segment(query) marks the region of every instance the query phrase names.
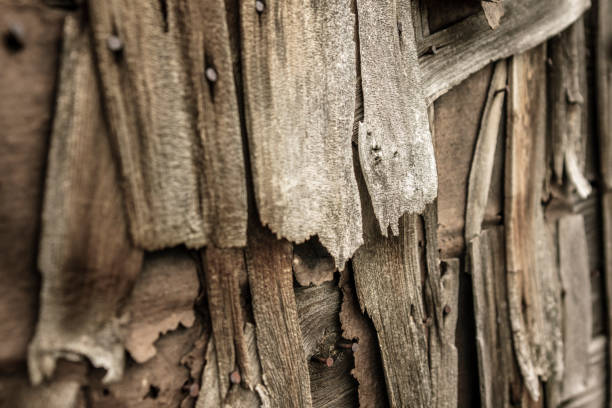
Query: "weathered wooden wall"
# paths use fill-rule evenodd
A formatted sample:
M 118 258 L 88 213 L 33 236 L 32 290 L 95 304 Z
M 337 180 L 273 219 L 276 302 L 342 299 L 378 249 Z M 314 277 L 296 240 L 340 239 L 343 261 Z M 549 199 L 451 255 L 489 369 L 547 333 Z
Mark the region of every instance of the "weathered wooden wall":
M 0 391 L 0 407 L 456 407 L 609 407 L 611 357 L 608 327 L 612 324 L 612 141 L 610 118 L 612 10 L 609 0 L 517 0 L 513 1 L 365 0 L 298 1 L 178 0 L 142 1 L 0 0 Z

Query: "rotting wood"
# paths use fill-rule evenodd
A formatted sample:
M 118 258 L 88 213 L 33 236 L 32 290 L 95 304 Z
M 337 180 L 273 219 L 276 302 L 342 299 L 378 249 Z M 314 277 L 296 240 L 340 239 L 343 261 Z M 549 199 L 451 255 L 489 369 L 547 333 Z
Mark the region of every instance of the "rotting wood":
M 394 235 L 399 234 L 399 218 L 405 213 L 421 213 L 427 204 L 433 201 L 437 195 L 437 175 L 432 141 L 421 83 L 410 3 L 393 0 L 378 1 L 368 0 L 357 0 L 360 61 L 364 119 L 359 124 L 358 146 L 360 166 L 382 236 L 387 236 L 389 226 Z
M 540 46 L 526 53 L 515 55 L 510 61 L 507 135 L 506 152 L 505 203 L 506 262 L 509 310 L 513 337 L 514 350 L 525 385 L 532 399 L 537 401 L 540 396 L 539 376 L 544 380 L 560 375 L 561 370 L 560 351 L 562 347 L 560 307 L 560 283 L 555 265 L 550 232 L 544 220 L 541 201 L 545 172 L 546 133 L 545 46 Z
M 58 357 L 87 357 L 94 366 L 107 369 L 105 381 L 119 380 L 123 374 L 124 350 L 120 337 L 118 313 L 120 304 L 127 295 L 142 266 L 142 251 L 134 248 L 129 240 L 118 176 L 112 157 L 108 133 L 102 114 L 100 94 L 98 90 L 88 30 L 79 23 L 79 15 L 66 17 L 57 106 L 53 128 L 43 212 L 42 233 L 38 262 L 42 276 L 41 307 L 35 335 L 29 347 L 28 364 L 31 380 L 35 384 L 52 375 Z
M 586 198 L 592 189 L 585 176 L 586 144 L 586 126 L 587 94 L 584 19 L 580 18 L 566 30 L 549 42 L 550 74 L 550 127 L 552 142 L 553 169 L 557 184 L 563 184 L 564 174 L 574 187 L 581 198 Z
M 354 94 L 356 75 L 355 70 L 354 17 L 349 0 L 338 0 L 316 3 L 295 0 L 282 2 L 241 2 L 242 68 L 251 164 L 256 201 L 262 223 L 279 236 L 298 243 L 316 235 L 334 258 L 336 266 L 340 269 L 362 243 L 361 214 L 359 195 L 354 173 L 351 143 L 355 99 Z
M 501 20 L 504 15 L 504 0 L 482 0 L 481 5 L 483 12 L 487 22 L 492 29 L 496 29 L 500 26 Z
M 194 301 L 198 294 L 199 285 L 196 262 L 185 248 L 175 248 L 167 250 L 145 254 L 142 270 L 138 278 L 122 312 L 129 320 L 124 329 L 124 343 L 126 349 L 137 363 L 143 363 L 153 357 L 156 353 L 155 343 L 159 337 L 167 332 L 175 330 L 181 325 L 189 329 L 195 322 Z M 164 289 L 163 303 L 159 303 L 159 282 L 173 282 Z
M 469 177 L 465 221 L 465 231 L 466 243 L 480 234 L 481 228 L 485 215 L 490 188 L 498 137 L 501 125 L 507 77 L 507 62 L 503 60 L 496 63 L 491 81 L 479 130 Z
M 256 326 L 257 348 L 261 363 L 263 377 L 271 407 L 311 407 L 310 387 L 307 364 L 304 353 L 293 287 L 291 245 L 288 241 L 276 239 L 271 232 L 254 220 L 249 227 L 246 255 L 248 277 L 252 299 L 253 314 Z
M 219 249 L 209 245 L 203 253 L 203 257 L 206 281 L 206 290 L 212 329 L 215 346 L 215 357 L 218 368 L 217 372 L 219 376 L 218 382 L 220 399 L 225 400 L 230 384 L 230 375 L 239 367 L 246 384 L 251 384 L 251 379 L 247 376 L 251 370 L 248 366 L 247 346 L 243 330 L 245 322 L 244 315 L 241 304 L 241 297 L 239 281 L 241 273 L 245 273 L 246 269 L 243 250 L 235 248 Z
M 358 398 L 360 407 L 369 408 L 388 407 L 388 403 L 385 388 L 384 376 L 381 362 L 380 351 L 376 337 L 375 330 L 368 318 L 362 314 L 353 286 L 353 282 L 350 278 L 352 269 L 349 267 L 342 271 L 339 283 L 343 295 L 340 316 L 343 338 L 357 343 L 357 347 L 353 354 L 354 360 L 354 367 L 351 373 L 358 383 Z
M 302 244 L 294 245 L 293 256 L 293 271 L 295 278 L 300 285 L 304 286 L 315 285 L 319 285 L 324 282 L 333 280 L 336 269 L 333 258 L 319 245 L 314 240 L 310 240 Z
M 211 242 L 220 247 L 243 246 L 246 242 L 246 191 L 241 143 L 233 82 L 233 69 L 227 48 L 229 39 L 223 30 L 224 17 L 214 18 L 208 23 L 181 20 L 178 1 L 137 3 L 121 0 L 104 2 L 90 1 L 88 7 L 107 114 L 121 169 L 132 238 L 136 244 L 147 249 L 154 249 L 181 244 L 198 247 Z M 201 76 L 201 59 L 186 67 L 184 61 L 199 56 L 206 51 L 214 72 L 205 77 Z M 197 16 L 195 3 L 181 3 L 191 17 Z M 216 13 L 222 14 L 223 2 L 218 2 Z M 188 44 L 188 50 L 181 49 L 179 43 Z M 181 41 L 182 36 L 188 37 L 188 41 Z M 205 41 L 202 32 L 209 36 Z
M 437 237 L 438 220 L 437 215 L 437 200 L 427 206 L 424 215 L 427 278 L 426 278 L 425 303 L 433 325 L 428 332 L 428 343 L 429 365 L 431 384 L 431 407 L 449 408 L 457 406 L 458 376 L 458 357 L 455 345 L 455 333 L 458 314 L 459 266 L 459 260 L 455 259 L 449 264 L 440 265 Z
M 481 406 L 485 408 L 508 408 L 512 406 L 510 391 L 516 379 L 512 374 L 518 370 L 515 366 L 512 344 L 512 338 L 507 301 L 504 237 L 503 226 L 484 230 L 469 241 L 467 253 L 468 259 L 468 271 L 471 275 L 474 300 L 474 310 L 476 329 L 476 345 L 478 357 L 478 362 Z
M 590 0 L 516 0 L 504 2 L 505 14 L 498 29 L 491 30 L 485 17 L 480 13 L 424 38 L 418 46 L 419 62 L 422 73 L 424 94 L 429 104 L 473 73 L 493 61 L 525 51 L 541 43 L 550 37 L 560 32 L 576 20 L 590 5 Z
M 429 372 L 425 314 L 423 308 L 421 273 L 419 258 L 417 234 L 417 215 L 403 215 L 400 224 L 400 235 L 386 238 L 382 236 L 372 209 L 370 207 L 364 216 L 369 222 L 363 227 L 366 231 L 365 244 L 356 252 L 353 262 L 356 292 L 363 312 L 370 316 L 376 330 L 381 352 L 384 374 L 390 406 L 431 407 L 431 381 Z
M 591 341 L 592 315 L 590 280 L 587 244 L 583 218 L 581 215 L 568 215 L 561 218 L 558 223 L 559 262 L 564 291 L 563 306 L 564 363 L 565 367 L 562 384 L 562 399 L 565 400 L 584 391 L 587 385 L 589 360 L 589 345 Z
M 45 172 L 53 110 L 64 13 L 47 8 L 39 2 L 25 5 L 21 2 L 1 1 L 0 24 L 4 30 L 16 23 L 27 33 L 22 51 L 16 52 L 2 44 L 0 48 L 0 59 L 2 67 L 0 78 L 0 214 L 0 289 L 0 338 L 2 342 L 0 349 L 0 364 L 3 368 L 26 360 L 28 342 L 33 337 L 38 311 L 40 276 L 37 270 L 36 259 L 39 244 L 40 212 L 43 197 Z

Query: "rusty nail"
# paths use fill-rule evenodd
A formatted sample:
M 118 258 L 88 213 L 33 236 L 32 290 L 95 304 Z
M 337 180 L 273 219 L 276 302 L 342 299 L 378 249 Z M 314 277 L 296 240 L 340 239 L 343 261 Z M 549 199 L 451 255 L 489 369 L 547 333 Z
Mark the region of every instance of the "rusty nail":
M 194 398 L 198 396 L 199 394 L 199 387 L 197 383 L 193 383 L 189 388 L 189 395 Z
M 205 75 L 208 80 L 208 81 L 213 82 L 213 83 L 217 81 L 218 77 L 217 73 L 215 69 L 211 67 L 207 67 L 205 71 Z
M 107 39 L 107 46 L 109 50 L 115 53 L 121 52 L 123 48 L 123 44 L 121 40 L 118 36 L 114 35 L 110 35 Z
M 241 381 L 241 376 L 238 370 L 234 370 L 230 375 L 230 380 L 232 384 L 239 384 Z
M 324 358 L 324 357 L 315 356 L 314 358 L 318 361 L 324 364 L 328 367 L 332 367 L 334 362 L 333 358 L 331 357 Z
M 355 342 L 346 342 L 342 341 L 337 343 L 337 346 L 341 348 L 347 349 L 351 349 L 353 353 L 357 351 L 359 347 L 357 343 Z
M 351 351 L 352 349 L 353 353 L 356 353 L 358 351 L 359 347 L 358 343 L 354 342 L 351 346 Z
M 261 0 L 256 0 L 255 3 L 255 7 L 256 11 L 260 14 L 264 12 L 265 8 L 265 5 L 263 1 Z
M 445 305 L 443 309 L 444 314 L 447 315 L 451 312 L 451 307 L 449 305 Z
M 4 36 L 5 44 L 10 50 L 15 51 L 19 51 L 24 48 L 25 44 L 25 39 L 24 41 L 25 34 L 24 29 L 22 25 L 18 23 L 14 23 L 9 26 L 7 31 Z

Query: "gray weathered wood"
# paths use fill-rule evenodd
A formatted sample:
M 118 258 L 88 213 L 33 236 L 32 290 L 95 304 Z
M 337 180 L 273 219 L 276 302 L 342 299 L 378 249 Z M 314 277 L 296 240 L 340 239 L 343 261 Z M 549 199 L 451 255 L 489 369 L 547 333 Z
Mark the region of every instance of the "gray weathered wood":
M 589 356 L 587 385 L 583 392 L 574 396 L 568 401 L 564 402 L 563 408 L 603 408 L 608 406 L 606 385 L 607 369 L 607 339 L 604 335 L 593 338 L 590 342 L 588 350 Z
M 94 366 L 106 368 L 106 381 L 117 381 L 122 377 L 125 353 L 118 328 L 120 304 L 129 291 L 140 270 L 142 262 L 142 251 L 134 248 L 129 240 L 118 176 L 113 160 L 108 133 L 103 117 L 88 30 L 81 25 L 79 16 L 73 15 L 66 18 L 58 96 L 51 143 L 44 201 L 41 240 L 38 262 L 42 277 L 39 318 L 35 335 L 29 347 L 28 364 L 31 380 L 35 384 L 52 375 L 59 357 L 88 358 Z
M 503 0 L 481 0 L 481 6 L 488 24 L 493 30 L 499 27 L 501 20 L 504 15 L 504 4 Z
M 421 75 L 419 70 L 411 12 L 409 2 L 390 0 L 381 1 L 357 0 L 359 34 L 359 48 L 364 111 L 363 121 L 359 125 L 358 145 L 360 165 L 382 236 L 387 236 L 389 227 L 397 236 L 399 219 L 405 213 L 420 213 L 437 195 L 437 176 L 432 141 L 428 122 L 426 106 L 421 88 Z
M 257 205 L 261 221 L 279 236 L 298 243 L 316 234 L 335 260 L 340 269 L 362 243 L 361 214 L 358 190 L 354 174 L 351 144 L 355 99 L 354 93 L 356 77 L 354 32 L 355 18 L 349 1 L 341 0 L 313 3 L 301 0 L 281 2 L 261 2 L 264 11 L 257 12 L 255 2 L 241 2 L 242 67 L 251 164 Z
M 498 138 L 500 130 L 505 96 L 507 73 L 507 61 L 496 62 L 486 100 L 471 166 L 468 186 L 465 221 L 465 232 L 466 242 L 479 235 L 487 206 Z
M 564 291 L 563 306 L 564 322 L 563 326 L 564 344 L 564 362 L 565 368 L 562 385 L 562 399 L 567 399 L 584 391 L 588 378 L 589 354 L 589 345 L 591 341 L 592 315 L 590 280 L 587 246 L 583 217 L 579 215 L 568 215 L 559 219 L 558 228 L 559 262 Z
M 106 2 L 90 1 L 88 7 L 107 114 L 121 168 L 131 233 L 136 244 L 147 249 L 157 249 L 184 243 L 195 248 L 212 242 L 219 247 L 242 246 L 246 244 L 246 187 L 233 80 L 233 68 L 229 54 L 222 1 L 206 4 L 209 9 L 206 19 L 197 19 L 199 9 L 195 2 L 182 2 L 183 11 L 197 21 L 180 18 L 179 0 L 166 2 L 152 2 L 138 3 L 120 0 Z M 204 62 L 216 73 L 208 81 L 202 74 Z M 202 51 L 208 60 L 202 61 Z M 188 68 L 185 61 L 192 62 Z M 189 49 L 181 49 L 181 44 Z
M 504 2 L 505 13 L 498 28 L 491 30 L 485 17 L 480 13 L 424 38 L 418 46 L 419 62 L 422 73 L 424 94 L 430 103 L 469 76 L 491 62 L 503 58 L 522 52 L 539 44 L 561 31 L 577 19 L 590 5 L 590 0 L 515 0 Z
M 307 362 L 304 354 L 302 338 L 293 288 L 291 245 L 288 241 L 276 239 L 271 232 L 254 220 L 249 228 L 248 243 L 246 254 L 248 277 L 252 299 L 253 314 L 256 326 L 257 348 L 261 363 L 264 384 L 267 389 L 271 407 L 311 407 L 311 397 Z

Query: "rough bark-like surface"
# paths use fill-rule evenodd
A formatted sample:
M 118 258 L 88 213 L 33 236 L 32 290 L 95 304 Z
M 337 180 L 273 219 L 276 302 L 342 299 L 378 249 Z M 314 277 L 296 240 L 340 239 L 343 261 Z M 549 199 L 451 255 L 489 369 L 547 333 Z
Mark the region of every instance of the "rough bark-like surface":
M 562 399 L 567 399 L 584 391 L 587 385 L 589 360 L 589 345 L 591 341 L 592 316 L 591 295 L 587 244 L 583 218 L 581 215 L 568 215 L 558 220 L 559 262 L 564 291 L 563 306 L 564 323 L 563 327 L 564 347 L 564 359 L 565 369 L 562 384 Z
M 590 5 L 590 0 L 516 0 L 504 2 L 505 13 L 498 28 L 491 30 L 487 21 L 481 14 L 474 15 L 424 38 L 418 47 L 420 67 L 422 72 L 424 95 L 430 103 L 469 76 L 494 60 L 505 58 L 532 48 L 561 31 L 575 21 Z
M 459 274 L 459 260 L 455 259 L 440 266 L 437 232 L 438 223 L 437 214 L 437 201 L 433 203 L 427 206 L 424 215 L 425 226 L 427 274 L 425 296 L 427 310 L 429 315 L 428 319 L 432 319 L 433 326 L 428 330 L 428 342 L 429 364 L 431 383 L 431 407 L 449 408 L 457 406 L 458 376 L 458 357 L 455 345 L 455 333 L 458 314 Z
M 468 247 L 468 270 L 472 278 L 474 301 L 474 312 L 476 324 L 476 343 L 478 360 L 481 406 L 485 408 L 506 408 L 512 406 L 510 391 L 515 380 L 512 374 L 517 372 L 513 353 L 512 338 L 507 301 L 508 296 L 506 282 L 504 236 L 503 226 L 484 230 L 484 231 L 470 240 Z
M 207 23 L 179 18 L 178 1 L 144 3 L 119 0 L 105 2 L 90 1 L 89 6 L 98 66 L 103 86 L 106 110 L 121 167 L 131 234 L 136 244 L 150 250 L 184 243 L 190 246 L 201 246 L 212 242 L 220 247 L 245 245 L 246 199 L 242 152 L 237 126 L 236 105 L 228 41 L 223 31 L 223 2 L 210 6 L 217 16 Z M 200 76 L 202 60 L 194 61 L 188 72 L 183 60 L 198 57 L 189 53 L 198 47 L 210 52 L 209 59 L 214 58 L 214 75 Z M 188 50 L 181 50 L 178 43 L 189 30 Z M 206 81 L 210 77 L 216 79 L 209 86 L 192 83 Z M 189 9 L 189 16 L 195 18 L 197 6 Z M 210 36 L 204 43 L 201 32 L 207 32 Z
M 118 314 L 120 303 L 127 295 L 142 265 L 142 251 L 135 249 L 129 240 L 118 177 L 112 157 L 108 133 L 102 116 L 100 95 L 97 86 L 88 31 L 80 24 L 78 16 L 71 15 L 66 19 L 57 105 L 52 135 L 43 211 L 42 232 L 38 263 L 42 276 L 41 302 L 40 313 L 35 336 L 29 347 L 28 364 L 32 383 L 37 384 L 53 373 L 57 358 L 64 356 L 88 358 L 94 366 L 106 368 L 106 381 L 118 380 L 123 375 L 124 351 L 120 338 Z
M 28 343 L 33 335 L 38 308 L 39 275 L 37 271 L 36 258 L 48 143 L 53 111 L 53 102 L 62 30 L 63 13 L 37 4 L 26 5 L 21 2 L 3 1 L 1 5 L 0 22 L 3 30 L 15 24 L 21 26 L 26 33 L 23 48 L 16 52 L 5 46 L 0 46 L 0 132 L 0 255 L 0 333 L 2 344 L 0 351 L 0 366 L 18 363 L 26 358 Z
M 550 120 L 552 144 L 553 170 L 557 183 L 562 184 L 565 176 L 574 187 L 581 198 L 585 198 L 591 193 L 591 187 L 585 176 L 586 144 L 587 81 L 585 47 L 584 19 L 580 18 L 559 36 L 551 40 L 549 44 L 550 68 Z
M 379 348 L 374 327 L 367 317 L 362 314 L 350 276 L 350 268 L 346 268 L 341 274 L 339 285 L 343 294 L 340 316 L 343 338 L 357 342 L 358 347 L 354 354 L 354 367 L 351 373 L 358 383 L 358 394 L 359 406 L 369 408 L 388 406 L 387 398 Z
M 382 236 L 386 237 L 390 226 L 394 236 L 398 234 L 399 218 L 405 213 L 421 213 L 427 204 L 433 201 L 437 195 L 437 177 L 434 154 L 427 114 L 427 109 L 421 87 L 421 75 L 419 69 L 411 11 L 409 2 L 390 0 L 381 1 L 357 0 L 361 77 L 363 96 L 363 121 L 359 125 L 358 145 L 360 166 Z
M 351 135 L 355 103 L 354 94 L 356 75 L 355 70 L 354 17 L 349 0 L 337 0 L 314 3 L 298 0 L 281 2 L 260 2 L 264 11 L 257 12 L 255 2 L 241 2 L 242 63 L 249 144 L 256 200 L 261 221 L 279 236 L 299 243 L 316 234 L 335 260 L 339 270 L 362 243 L 361 214 L 359 196 L 352 163 Z
M 252 300 L 253 314 L 256 326 L 257 348 L 261 363 L 263 381 L 268 392 L 271 407 L 311 407 L 311 398 L 307 364 L 302 345 L 302 336 L 299 324 L 296 303 L 293 289 L 291 245 L 288 241 L 276 239 L 271 232 L 256 221 L 249 226 L 249 239 L 246 254 L 248 276 Z
M 421 269 L 419 263 L 416 216 L 408 215 L 402 217 L 399 236 L 386 238 L 382 236 L 371 208 L 367 214 L 366 243 L 356 253 L 353 261 L 356 292 L 363 312 L 370 316 L 376 330 L 380 347 L 390 406 L 431 407 L 431 384 L 428 361 L 427 338 L 424 325 L 424 309 L 422 295 Z
M 468 186 L 465 221 L 465 230 L 466 242 L 479 235 L 485 216 L 489 196 L 498 138 L 502 121 L 503 107 L 505 96 L 507 73 L 507 62 L 503 60 L 496 63 L 486 100 L 471 166 Z
M 136 362 L 143 363 L 153 357 L 156 353 L 155 343 L 159 336 L 176 329 L 181 325 L 187 328 L 193 326 L 195 319 L 194 302 L 198 295 L 199 286 L 197 265 L 193 255 L 183 248 L 176 248 L 168 250 L 145 254 L 142 270 L 138 278 L 123 310 L 129 321 L 124 330 L 124 339 L 125 348 Z M 160 282 L 171 282 L 171 285 L 160 285 Z M 163 302 L 159 301 L 163 296 Z
M 554 254 L 549 230 L 544 220 L 541 203 L 545 172 L 546 134 L 545 47 L 541 46 L 528 52 L 514 56 L 510 62 L 509 75 L 509 92 L 506 155 L 505 200 L 506 263 L 508 284 L 508 298 L 515 353 L 525 384 L 532 398 L 537 401 L 540 396 L 539 375 L 545 380 L 560 372 L 560 353 L 561 347 L 560 286 L 557 269 L 554 264 Z

